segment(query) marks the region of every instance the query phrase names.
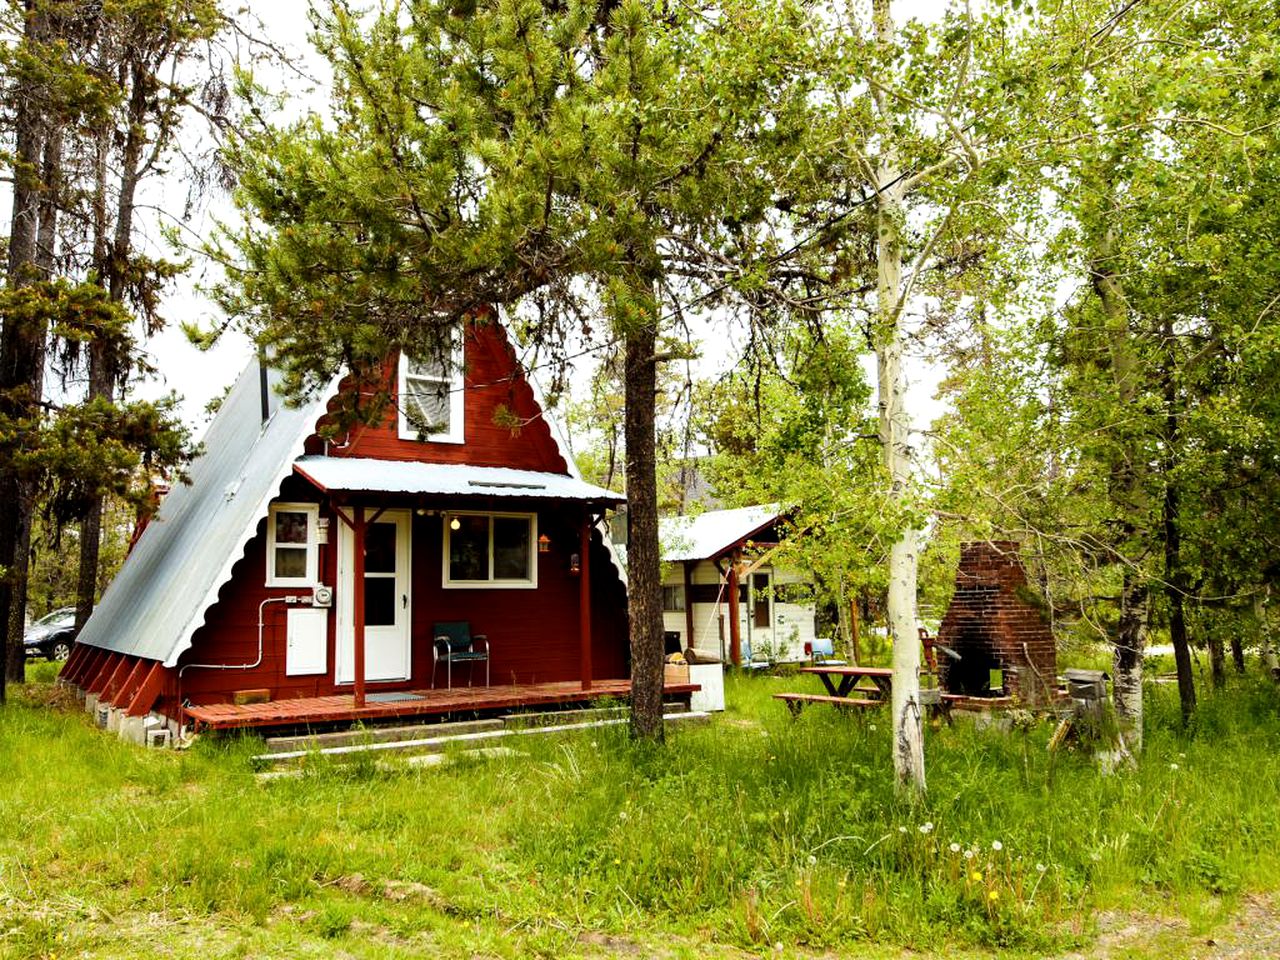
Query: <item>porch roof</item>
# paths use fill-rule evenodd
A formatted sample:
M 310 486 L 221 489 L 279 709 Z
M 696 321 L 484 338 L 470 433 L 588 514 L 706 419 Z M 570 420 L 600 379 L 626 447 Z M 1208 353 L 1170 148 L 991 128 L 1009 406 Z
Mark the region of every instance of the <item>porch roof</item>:
M 295 471 L 326 492 L 421 494 L 536 499 L 551 499 L 613 504 L 625 502 L 624 496 L 568 475 L 508 468 L 341 457 L 305 456 L 295 461 Z
M 662 560 L 669 562 L 691 560 L 715 559 L 737 544 L 749 539 L 784 516 L 784 509 L 779 503 L 726 510 L 708 511 L 696 516 L 679 516 L 660 520 L 660 537 L 663 548 Z

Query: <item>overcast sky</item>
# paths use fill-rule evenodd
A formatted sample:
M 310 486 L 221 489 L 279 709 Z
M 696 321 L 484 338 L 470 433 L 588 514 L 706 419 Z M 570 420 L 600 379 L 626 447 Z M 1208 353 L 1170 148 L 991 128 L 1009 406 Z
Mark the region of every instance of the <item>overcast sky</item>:
M 228 388 L 253 354 L 249 343 L 240 333 L 228 332 L 214 348 L 202 352 L 190 344 L 179 328 L 183 321 L 194 321 L 204 328 L 225 322 L 219 310 L 198 288 L 216 278 L 209 265 L 196 256 L 191 271 L 166 299 L 165 314 L 170 326 L 144 346 L 160 377 L 156 381 L 137 385 L 136 394 L 155 397 L 172 389 L 183 397 L 182 416 L 200 434 L 209 417 L 203 412 L 207 403 Z M 275 71 L 258 76 L 269 87 L 289 90 L 293 102 L 289 112 L 300 114 L 308 109 L 324 110 L 327 105 L 327 67 L 308 45 L 307 0 L 253 1 L 246 8 L 262 22 L 263 30 L 272 42 L 292 54 L 305 72 L 320 80 L 320 87 L 314 87 L 291 72 Z M 914 410 L 917 424 L 925 427 L 941 409 L 932 396 L 940 375 L 918 361 L 909 364 L 909 409 Z M 195 236 L 206 236 L 216 221 L 234 222 L 238 216 L 228 197 L 220 196 L 209 199 L 199 217 L 189 225 Z M 188 189 L 178 177 L 151 184 L 146 201 L 168 211 L 181 210 Z M 703 353 L 706 371 L 723 369 L 735 353 L 732 332 L 728 343 L 718 337 L 709 338 Z M 934 17 L 946 6 L 942 0 L 908 0 L 897 4 L 899 15 Z M 875 358 L 868 356 L 864 363 L 870 383 L 875 384 Z

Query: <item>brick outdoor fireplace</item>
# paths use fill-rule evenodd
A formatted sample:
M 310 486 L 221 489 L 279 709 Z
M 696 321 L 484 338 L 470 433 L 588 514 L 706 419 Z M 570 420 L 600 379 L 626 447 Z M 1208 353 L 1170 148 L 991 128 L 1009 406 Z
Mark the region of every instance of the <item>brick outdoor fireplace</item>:
M 1032 603 L 1025 571 L 1019 557 L 1019 544 L 1013 540 L 963 543 L 954 596 L 939 630 L 937 645 L 947 649 L 939 651 L 938 662 L 940 685 L 948 693 L 982 697 L 1000 696 L 1001 691 L 992 687 L 993 671 L 1002 671 L 1004 693 L 1029 704 L 1044 704 L 1056 686 L 1056 651 L 1053 635 L 1039 608 Z

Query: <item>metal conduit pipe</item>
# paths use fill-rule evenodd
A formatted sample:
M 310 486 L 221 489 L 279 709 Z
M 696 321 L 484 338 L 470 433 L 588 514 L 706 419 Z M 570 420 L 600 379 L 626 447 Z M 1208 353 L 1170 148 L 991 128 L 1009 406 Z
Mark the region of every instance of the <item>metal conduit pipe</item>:
M 266 605 L 273 603 L 282 603 L 291 605 L 312 604 L 312 598 L 298 595 L 288 595 L 283 597 L 270 597 L 263 600 L 259 606 L 259 614 L 257 627 L 258 645 L 257 657 L 253 662 L 241 664 L 187 664 L 180 668 L 178 675 L 179 682 L 184 673 L 189 669 L 238 670 L 249 670 L 258 667 L 262 662 L 264 654 L 264 635 L 265 621 L 264 617 Z

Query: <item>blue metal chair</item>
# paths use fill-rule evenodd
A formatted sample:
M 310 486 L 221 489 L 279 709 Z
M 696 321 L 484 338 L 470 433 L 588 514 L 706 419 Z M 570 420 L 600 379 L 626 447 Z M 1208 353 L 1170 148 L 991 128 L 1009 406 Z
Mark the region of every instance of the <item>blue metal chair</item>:
M 434 688 L 437 669 L 441 660 L 446 664 L 447 686 L 451 688 L 451 671 L 453 662 L 473 664 L 477 662 L 484 662 L 486 671 L 486 686 L 490 686 L 489 645 L 486 635 L 471 635 L 468 621 L 433 623 L 433 659 L 432 688 Z M 472 685 L 470 668 L 468 674 L 468 686 Z

